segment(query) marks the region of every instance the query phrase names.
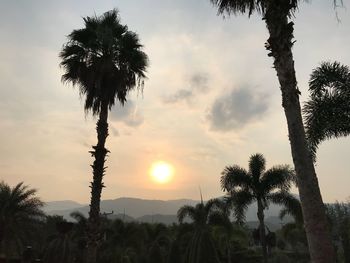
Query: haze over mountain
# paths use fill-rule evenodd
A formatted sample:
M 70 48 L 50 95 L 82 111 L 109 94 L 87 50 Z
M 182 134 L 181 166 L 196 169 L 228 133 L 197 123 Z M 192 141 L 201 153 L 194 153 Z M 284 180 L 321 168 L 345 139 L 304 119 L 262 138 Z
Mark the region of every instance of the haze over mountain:
M 176 215 L 179 208 L 185 205 L 189 205 L 193 206 L 201 201 L 188 199 L 166 200 L 150 200 L 134 198 L 119 198 L 111 200 L 105 200 L 101 201 L 101 214 L 106 213 L 106 217 L 113 219 L 118 218 L 127 221 L 134 221 L 153 223 L 159 223 L 170 224 L 178 222 Z M 47 202 L 45 206 L 45 212 L 50 215 L 60 215 L 69 220 L 71 219 L 70 214 L 75 211 L 80 212 L 86 216 L 88 216 L 89 206 L 80 204 L 73 201 L 57 201 L 53 202 Z M 265 215 L 268 226 L 272 229 L 278 228 L 281 222 L 278 217 L 277 217 L 281 208 L 279 206 L 271 204 L 269 209 L 265 211 Z M 257 218 L 256 214 L 257 208 L 256 204 L 252 204 L 248 209 L 246 214 L 246 218 L 248 225 L 252 226 L 256 225 Z M 108 215 L 108 214 L 113 212 L 113 214 Z

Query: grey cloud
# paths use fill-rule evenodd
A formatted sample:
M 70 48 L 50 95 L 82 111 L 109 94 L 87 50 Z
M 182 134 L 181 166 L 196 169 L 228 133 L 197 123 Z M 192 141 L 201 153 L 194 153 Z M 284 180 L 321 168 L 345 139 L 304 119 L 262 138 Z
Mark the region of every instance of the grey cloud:
M 144 121 L 144 118 L 142 114 L 138 111 L 137 107 L 133 101 L 129 100 L 124 106 L 118 106 L 114 108 L 111 112 L 111 117 L 112 121 L 117 121 L 122 122 L 128 126 L 133 127 L 137 127 L 141 125 Z
M 187 82 L 188 88 L 178 90 L 178 91 L 171 95 L 163 98 L 163 102 L 171 104 L 176 103 L 183 101 L 185 101 L 189 104 L 191 103 L 193 98 L 198 94 L 202 93 L 206 93 L 209 90 L 208 85 L 208 78 L 207 74 L 203 73 L 196 73 L 192 75 L 191 75 Z
M 222 131 L 226 131 L 240 128 L 246 125 L 251 122 L 253 122 L 264 115 L 268 108 L 268 96 L 265 94 L 257 93 L 253 90 L 248 88 L 240 88 L 242 89 L 234 90 L 228 94 L 217 98 L 210 109 L 207 119 L 209 122 L 211 130 Z
M 190 79 L 190 85 L 192 89 L 192 90 L 205 92 L 208 91 L 209 87 L 208 84 L 208 78 L 207 74 L 201 73 L 197 73 L 193 75 L 192 75 Z
M 163 100 L 163 102 L 168 103 L 174 103 L 185 100 L 189 103 L 193 95 L 193 92 L 189 90 L 181 89 L 175 93 L 168 97 L 165 97 Z

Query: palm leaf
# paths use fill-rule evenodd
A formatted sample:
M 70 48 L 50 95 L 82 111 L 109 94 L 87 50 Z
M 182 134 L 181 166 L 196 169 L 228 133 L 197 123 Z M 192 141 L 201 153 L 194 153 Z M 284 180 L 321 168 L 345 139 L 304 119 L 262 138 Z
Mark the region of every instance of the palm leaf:
M 230 191 L 234 188 L 237 187 L 241 187 L 246 188 L 250 186 L 252 184 L 251 179 L 248 174 L 246 170 L 236 165 L 232 166 L 227 166 L 221 174 L 222 174 L 222 176 L 220 180 L 221 182 L 221 188 L 225 191 Z
M 342 65 L 338 62 L 324 62 L 312 72 L 309 83 L 310 98 L 304 105 L 303 110 L 303 114 L 305 122 L 306 135 L 310 146 L 310 150 L 315 160 L 315 158 L 317 149 L 319 144 L 324 140 L 350 135 L 350 69 L 346 66 Z
M 288 214 L 294 217 L 294 218 L 297 223 L 301 223 L 303 222 L 303 218 L 301 205 L 299 200 L 294 196 L 288 192 L 286 191 L 281 191 L 277 192 L 271 193 L 267 196 L 267 199 L 273 203 L 278 204 L 283 206 L 283 209 L 281 210 L 280 217 L 282 218 L 286 215 Z
M 295 174 L 293 169 L 288 165 L 282 165 L 278 166 L 275 166 L 271 168 L 265 172 L 261 179 L 261 188 L 264 193 L 268 193 L 275 189 L 282 189 L 286 191 L 290 189 L 291 185 L 291 182 L 295 180 Z

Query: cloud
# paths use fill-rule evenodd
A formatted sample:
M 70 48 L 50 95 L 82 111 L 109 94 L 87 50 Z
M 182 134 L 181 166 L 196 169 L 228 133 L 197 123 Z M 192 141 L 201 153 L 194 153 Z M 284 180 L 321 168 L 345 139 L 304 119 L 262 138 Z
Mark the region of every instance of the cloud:
M 195 73 L 197 74 L 193 74 L 190 79 L 190 87 L 194 90 L 198 92 L 200 91 L 205 92 L 209 90 L 208 83 L 208 78 L 207 74 L 201 73 Z
M 191 90 L 181 89 L 175 93 L 170 96 L 163 98 L 163 102 L 165 103 L 169 103 L 170 104 L 179 102 L 184 100 L 190 103 L 192 96 L 193 98 L 193 93 Z
M 130 101 L 126 102 L 124 106 L 118 106 L 111 110 L 111 117 L 112 121 L 122 122 L 123 123 L 128 126 L 133 127 L 137 127 L 141 125 L 144 121 L 144 116 L 139 112 L 137 107 L 133 101 L 129 100 Z
M 200 93 L 205 93 L 209 90 L 208 85 L 208 78 L 207 74 L 203 73 L 196 73 L 192 75 L 191 75 L 187 82 L 188 87 L 184 89 L 181 89 L 176 92 L 175 93 L 163 98 L 163 102 L 167 104 L 172 104 L 184 101 L 190 104 L 192 103 L 192 99 L 197 95 L 202 94 Z
M 253 90 L 248 88 L 242 88 L 240 89 L 231 91 L 231 93 L 222 96 L 216 99 L 210 109 L 207 119 L 209 122 L 211 130 L 222 131 L 227 131 L 241 128 L 246 125 L 257 120 L 265 114 L 268 108 L 268 96 L 265 94 L 257 93 Z
M 119 132 L 115 127 L 111 126 L 110 130 L 112 131 L 112 135 L 116 137 L 120 136 L 120 133 Z

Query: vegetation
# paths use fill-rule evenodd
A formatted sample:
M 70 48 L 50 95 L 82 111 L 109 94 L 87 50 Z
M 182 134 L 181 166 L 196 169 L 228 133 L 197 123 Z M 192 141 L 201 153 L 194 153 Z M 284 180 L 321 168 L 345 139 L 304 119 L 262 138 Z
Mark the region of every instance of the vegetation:
M 35 234 L 35 232 L 39 226 L 40 220 L 44 215 L 41 209 L 43 205 L 39 198 L 35 197 L 36 190 L 30 188 L 22 183 L 18 184 L 12 188 L 9 185 L 2 181 L 0 184 L 0 255 L 2 254 L 7 257 L 18 256 L 25 246 L 28 238 L 32 238 Z
M 348 263 L 350 262 L 350 203 L 340 203 L 336 203 L 327 205 L 327 213 L 330 225 L 332 231 L 333 243 L 335 244 L 338 256 L 338 261 Z
M 313 70 L 309 83 L 310 98 L 305 104 L 303 108 L 307 138 L 310 145 L 310 148 L 315 158 L 318 145 L 323 141 L 328 139 L 341 137 L 342 136 L 348 136 L 350 132 L 350 70 L 348 66 L 342 65 L 338 62 L 323 62 L 320 66 Z
M 185 206 L 179 209 L 178 214 L 178 219 L 181 224 L 186 217 L 189 217 L 195 225 L 194 233 L 192 235 L 190 243 L 187 250 L 185 262 L 191 262 L 215 263 L 219 262 L 218 256 L 214 245 L 212 236 L 209 228 L 209 224 L 214 222 L 215 218 L 217 223 L 220 216 L 222 225 L 225 221 L 229 221 L 227 217 L 225 219 L 225 214 L 219 212 L 214 210 L 216 205 L 221 202 L 218 200 L 211 200 L 204 204 L 202 199 L 201 202 L 194 207 L 190 206 Z
M 285 211 L 293 210 L 291 211 L 301 210 L 299 202 L 289 191 L 292 182 L 294 178 L 294 172 L 289 166 L 285 165 L 275 166 L 266 171 L 266 160 L 262 154 L 255 154 L 250 157 L 248 171 L 236 165 L 226 167 L 222 173 L 221 182 L 221 186 L 224 191 L 228 193 L 228 201 L 232 206 L 236 220 L 240 223 L 244 220 L 246 211 L 249 205 L 256 201 L 257 205 L 257 215 L 259 222 L 259 237 L 263 252 L 264 262 L 267 262 L 268 256 L 267 244 L 264 217 L 264 210 L 267 209 L 270 203 L 278 204 L 287 207 Z
M 216 5 L 220 14 L 226 13 L 231 14 L 247 13 L 249 16 L 254 12 L 261 14 L 269 33 L 269 37 L 265 45 L 269 56 L 274 58 L 273 64 L 279 81 L 282 94 L 282 102 L 287 122 L 292 155 L 295 168 L 298 178 L 298 186 L 303 212 L 307 236 L 308 238 L 312 262 L 335 262 L 335 256 L 327 223 L 324 206 L 319 187 L 312 157 L 308 148 L 303 123 L 299 98 L 300 92 L 298 89 L 294 64 L 292 49 L 294 43 L 293 38 L 294 24 L 291 20 L 301 1 L 297 0 L 210 0 L 215 5 Z
M 229 188 L 233 182 L 237 183 L 241 180 L 240 186 L 230 190 L 231 194 L 225 198 L 202 201 L 195 206 L 185 206 L 179 209 L 178 216 L 180 224 L 166 225 L 154 223 L 125 222 L 119 219 L 111 220 L 104 216 L 100 217 L 100 229 L 102 237 L 96 256 L 97 262 L 104 263 L 114 262 L 137 263 L 186 263 L 201 262 L 218 263 L 263 262 L 264 255 L 261 249 L 255 245 L 260 238 L 260 233 L 243 222 L 245 208 L 249 201 L 235 198 L 242 195 L 244 188 L 248 194 L 255 195 L 247 182 L 254 179 L 253 175 L 259 175 L 259 183 L 254 186 L 262 193 L 268 192 L 263 200 L 265 205 L 276 200 L 282 200 L 280 193 L 287 197 L 290 181 L 281 182 L 292 175 L 292 171 L 286 166 L 277 166 L 265 171 L 262 165 L 264 160 L 261 155 L 252 155 L 250 165 L 250 169 L 244 173 L 231 172 L 245 170 L 236 166 L 226 168 L 223 174 L 222 180 Z M 2 181 L 0 189 L 0 210 L 2 214 L 1 220 L 3 242 L 6 246 L 1 248 L 0 258 L 15 258 L 26 257 L 28 262 L 86 263 L 87 243 L 88 220 L 84 215 L 77 213 L 72 213 L 73 222 L 68 222 L 60 216 L 45 216 L 41 210 L 42 204 L 39 198 L 35 196 L 35 190 L 30 189 L 21 183 L 12 188 Z M 303 225 L 300 221 L 290 221 L 275 232 L 268 230 L 266 241 L 269 253 L 267 254 L 269 262 L 294 262 L 305 263 L 310 261 L 306 235 Z M 337 252 L 337 262 L 349 262 L 350 218 L 350 203 L 345 203 L 327 204 L 327 213 L 329 225 L 332 231 L 332 240 Z M 231 208 L 235 219 L 240 218 L 239 223 L 231 221 L 229 216 Z M 288 213 L 293 214 L 296 209 L 287 209 Z M 10 210 L 13 217 L 8 217 Z M 13 245 L 18 241 L 20 246 Z M 269 189 L 276 189 L 272 193 Z M 286 208 L 294 206 L 288 204 Z
M 127 94 L 132 90 L 142 86 L 145 73 L 148 63 L 147 55 L 141 50 L 142 46 L 139 42 L 138 36 L 133 32 L 128 30 L 127 26 L 121 24 L 116 10 L 112 10 L 99 17 L 96 16 L 84 18 L 85 27 L 81 29 L 75 30 L 68 36 L 68 41 L 64 46 L 60 54 L 62 60 L 61 65 L 66 72 L 62 77 L 63 82 L 69 82 L 79 87 L 80 94 L 85 97 L 85 112 L 91 111 L 94 116 L 98 116 L 98 120 L 96 129 L 98 142 L 90 153 L 95 159 L 92 166 L 93 170 L 93 180 L 91 184 L 91 197 L 88 230 L 88 262 L 96 263 L 97 249 L 101 237 L 100 232 L 100 202 L 102 189 L 104 185 L 102 181 L 106 168 L 104 165 L 107 153 L 109 152 L 105 147 L 106 139 L 108 135 L 108 112 L 118 100 L 123 106 L 127 99 Z

